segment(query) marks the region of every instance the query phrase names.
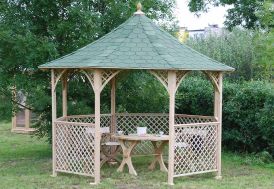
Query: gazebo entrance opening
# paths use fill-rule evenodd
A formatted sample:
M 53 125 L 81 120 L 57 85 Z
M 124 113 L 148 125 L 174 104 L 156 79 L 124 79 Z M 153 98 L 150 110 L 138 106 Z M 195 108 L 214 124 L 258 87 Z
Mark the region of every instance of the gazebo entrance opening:
M 117 133 L 117 131 L 123 131 L 125 135 L 135 134 L 140 121 L 147 126 L 147 134 L 157 135 L 161 131 L 170 137 L 169 145 L 168 160 L 169 168 L 168 173 L 171 178 L 172 182 L 174 177 L 210 172 L 217 172 L 220 159 L 220 123 L 218 120 L 218 111 L 220 107 L 220 98 L 221 72 L 204 72 L 215 86 L 215 116 L 207 116 L 176 114 L 172 110 L 168 113 L 115 113 L 115 93 L 116 83 L 115 78 L 121 70 L 105 70 L 93 69 L 86 70 L 82 69 L 77 71 L 87 77 L 95 93 L 95 114 L 85 115 L 67 115 L 67 91 L 70 74 L 77 74 L 76 70 L 68 69 L 57 69 L 52 71 L 52 80 L 53 110 L 56 117 L 56 87 L 59 80 L 62 81 L 62 102 L 63 116 L 53 120 L 53 173 L 55 176 L 57 172 L 64 172 L 95 177 L 95 183 L 97 174 L 100 180 L 100 144 L 102 129 L 106 128 L 112 133 Z M 173 71 L 149 70 L 164 86 L 168 91 L 170 101 L 170 106 L 174 111 L 175 94 L 178 87 L 189 71 Z M 101 104 L 96 103 L 96 92 L 101 92 L 108 82 L 111 84 L 111 112 L 108 114 L 101 114 L 97 111 Z M 135 155 L 153 155 L 153 147 L 150 142 L 146 141 L 137 145 L 132 152 Z M 99 120 L 99 132 L 96 134 L 96 115 Z M 173 75 L 173 80 L 176 81 L 172 88 L 168 84 L 168 80 L 172 79 Z M 96 85 L 95 81 L 100 81 L 100 90 L 95 90 Z

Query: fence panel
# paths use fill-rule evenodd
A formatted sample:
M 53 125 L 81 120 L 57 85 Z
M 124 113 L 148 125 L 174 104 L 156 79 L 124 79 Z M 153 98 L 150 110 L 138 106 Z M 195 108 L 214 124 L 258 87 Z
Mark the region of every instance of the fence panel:
M 95 140 L 94 135 L 95 128 L 94 124 L 88 123 L 77 123 L 62 121 L 55 121 L 56 136 L 55 143 L 56 149 L 56 171 L 61 172 L 72 173 L 82 175 L 90 176 L 94 176 L 95 153 L 94 148 L 95 150 Z
M 178 176 L 182 176 L 195 174 L 209 172 L 213 171 L 217 171 L 217 165 L 216 161 L 217 153 L 217 132 L 218 122 L 212 122 L 210 123 L 199 123 L 185 124 L 175 125 L 175 137 L 174 160 L 174 177 Z

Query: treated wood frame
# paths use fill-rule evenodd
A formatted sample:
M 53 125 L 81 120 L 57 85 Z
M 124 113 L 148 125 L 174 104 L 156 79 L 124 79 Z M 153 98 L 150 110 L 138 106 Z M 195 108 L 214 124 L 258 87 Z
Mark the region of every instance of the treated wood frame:
M 101 136 L 100 129 L 100 96 L 101 92 L 107 83 L 111 82 L 111 132 L 115 132 L 116 114 L 115 110 L 116 106 L 115 99 L 115 91 L 116 85 L 115 76 L 122 70 L 96 69 L 81 69 L 80 71 L 87 77 L 93 89 L 95 96 L 95 115 L 94 113 L 95 121 L 95 169 L 94 176 L 95 180 L 94 184 L 100 183 L 100 140 Z M 175 98 L 176 92 L 180 84 L 190 71 L 186 70 L 181 71 L 177 70 L 150 70 L 149 72 L 153 75 L 163 84 L 169 95 L 169 154 L 168 177 L 168 184 L 173 186 L 174 172 L 174 144 L 175 108 Z M 52 164 L 53 169 L 52 176 L 57 176 L 56 165 L 55 136 L 56 132 L 54 123 L 62 120 L 57 120 L 56 108 L 56 89 L 58 81 L 62 78 L 62 103 L 63 117 L 67 117 L 67 98 L 68 84 L 67 86 L 68 78 L 68 69 L 51 69 L 52 101 L 52 148 L 53 151 L 52 156 L 53 161 Z M 203 71 L 212 83 L 214 87 L 214 116 L 218 123 L 218 135 L 217 165 L 217 179 L 221 179 L 221 150 L 222 106 L 222 72 Z M 199 125 L 197 122 L 192 125 Z M 205 173 L 209 171 L 201 171 Z M 82 124 L 88 124 L 87 122 Z

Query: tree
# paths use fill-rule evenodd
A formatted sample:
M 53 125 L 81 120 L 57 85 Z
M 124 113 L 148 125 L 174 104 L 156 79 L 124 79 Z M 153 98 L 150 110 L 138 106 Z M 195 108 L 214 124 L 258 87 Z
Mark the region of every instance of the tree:
M 231 74 L 229 78 L 236 79 L 240 79 L 249 80 L 254 79 L 273 80 L 274 58 L 274 45 L 273 47 L 274 39 L 274 4 L 268 0 L 261 3 L 258 1 L 254 1 L 255 3 L 249 5 L 245 4 L 251 1 L 246 1 L 241 4 L 242 1 L 237 1 L 237 6 L 234 6 L 233 11 L 237 11 L 234 18 L 227 18 L 226 23 L 230 29 L 239 24 L 246 24 L 245 27 L 250 28 L 254 28 L 254 30 L 241 29 L 237 28 L 232 29 L 231 32 L 224 32 L 221 36 L 211 35 L 209 37 L 197 39 L 191 39 L 187 41 L 188 45 L 212 58 L 236 68 L 236 71 Z M 207 6 L 210 3 L 206 1 L 196 1 L 192 0 L 189 5 L 192 11 L 202 10 L 206 10 Z M 245 19 L 249 19 L 250 25 L 238 16 L 243 13 L 242 11 L 247 5 L 246 10 Z M 252 15 L 257 18 L 255 23 L 248 17 Z M 234 1 L 220 1 L 224 4 L 234 3 Z M 248 13 L 255 5 L 257 6 L 256 11 Z M 234 22 L 233 19 L 239 19 L 239 22 Z M 238 10 L 237 7 L 241 7 L 241 10 Z M 219 4 L 216 4 L 217 7 Z
M 228 9 L 225 24 L 230 30 L 234 27 L 237 26 L 241 26 L 245 28 L 252 29 L 254 29 L 260 27 L 264 28 L 266 27 L 261 21 L 259 18 L 258 12 L 261 12 L 264 8 L 264 2 L 268 2 L 272 4 L 271 0 L 190 0 L 189 4 L 188 4 L 190 11 L 195 12 L 198 14 L 202 11 L 206 11 L 209 9 L 209 5 L 218 6 L 230 5 L 233 7 Z M 273 14 L 273 7 L 272 9 L 272 16 Z
M 0 99 L 12 100 L 12 93 L 11 89 L 14 85 L 18 89 L 22 90 L 27 97 L 29 106 L 39 115 L 38 134 L 42 136 L 46 135 L 50 136 L 51 130 L 50 122 L 51 118 L 50 83 L 50 77 L 48 72 L 44 72 L 38 69 L 39 65 L 69 53 L 97 39 L 112 30 L 132 15 L 136 10 L 135 0 L 67 0 L 7 0 L 0 3 Z M 174 19 L 172 10 L 175 5 L 174 0 L 161 1 L 147 0 L 143 2 L 143 8 L 146 15 L 156 21 L 161 19 L 161 23 L 173 23 Z M 82 80 L 76 77 L 70 84 L 69 90 L 70 106 L 76 107 L 70 109 L 76 113 L 80 109 L 86 111 L 90 111 L 92 106 L 92 102 L 83 99 L 92 99 L 91 94 L 87 94 L 85 87 L 79 87 Z M 4 116 L 12 116 L 12 106 L 0 106 L 1 111 L 8 112 Z M 80 95 L 82 89 L 84 96 L 80 96 L 80 101 L 75 102 L 76 96 Z M 75 94 L 75 89 L 79 90 L 79 93 Z M 81 85 L 86 85 L 85 81 Z
M 237 81 L 242 80 L 266 80 L 270 81 L 273 80 L 274 59 L 273 55 L 274 51 L 274 47 L 273 45 L 274 39 L 273 32 L 263 32 L 240 29 L 235 28 L 231 32 L 225 31 L 221 35 L 217 35 L 211 34 L 206 37 L 200 38 L 189 38 L 186 42 L 186 44 L 198 51 L 212 58 L 228 65 L 235 68 L 234 72 L 227 74 L 227 78 L 231 80 Z
M 235 68 L 235 71 L 227 75 L 231 80 L 250 80 L 254 78 L 254 74 L 255 56 L 256 54 L 254 40 L 254 32 L 239 29 L 235 29 L 231 32 L 224 31 L 222 35 L 217 35 L 211 34 L 206 37 L 202 38 L 189 38 L 186 42 L 186 44 L 198 51 L 218 61 L 226 64 L 230 66 Z
M 257 68 L 256 72 L 257 71 L 261 77 L 259 78 L 264 78 L 270 80 L 270 81 L 274 79 L 273 73 L 274 69 L 274 55 L 273 57 L 274 51 L 274 6 L 273 2 L 269 1 L 265 1 L 261 10 L 257 12 L 257 16 L 259 20 L 259 21 L 263 27 L 264 28 L 262 32 L 258 32 L 258 34 L 255 39 L 255 46 L 256 52 L 258 55 L 256 58 Z

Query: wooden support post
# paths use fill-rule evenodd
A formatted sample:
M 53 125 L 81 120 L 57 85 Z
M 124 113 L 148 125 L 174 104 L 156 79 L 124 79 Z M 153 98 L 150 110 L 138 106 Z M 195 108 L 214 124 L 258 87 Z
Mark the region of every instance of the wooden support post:
M 110 131 L 113 133 L 116 132 L 116 123 L 115 123 L 116 121 L 115 117 L 116 109 L 116 85 L 115 76 L 111 81 L 111 113 L 112 117 L 111 122 L 111 127 Z
M 94 84 L 95 102 L 95 175 L 94 173 L 95 180 L 95 184 L 99 184 L 100 182 L 100 140 L 101 136 L 100 131 L 100 97 L 102 82 L 101 70 L 96 69 L 94 73 Z
M 54 69 L 52 69 L 51 72 L 51 84 L 52 102 L 52 175 L 53 177 L 57 176 L 56 167 L 56 136 L 55 123 L 57 115 L 56 98 L 56 90 L 54 86 L 55 86 L 55 82 Z
M 67 82 L 67 73 L 64 73 L 62 79 L 62 107 L 63 117 L 67 116 L 67 93 L 68 89 L 67 85 L 68 87 Z
M 116 114 L 115 116 L 116 112 L 116 82 L 115 78 L 116 77 L 112 78 L 111 83 L 111 119 L 110 132 L 112 133 L 116 133 Z M 114 153 L 116 151 L 116 147 L 114 146 L 112 146 L 111 149 L 111 153 Z M 113 140 L 112 138 L 111 140 Z
M 30 118 L 31 114 L 30 116 L 30 110 L 26 108 L 25 109 L 25 113 L 24 111 L 25 115 L 25 129 L 29 129 L 30 127 Z
M 217 130 L 217 172 L 216 179 L 220 179 L 222 178 L 221 173 L 221 151 L 222 133 L 222 82 L 223 76 L 222 78 L 222 73 L 219 73 L 218 78 L 219 91 L 216 86 L 215 88 L 215 92 L 214 105 L 214 115 L 218 122 L 219 122 Z
M 169 101 L 169 155 L 168 174 L 168 183 L 169 185 L 173 185 L 174 165 L 174 141 L 175 143 L 174 136 L 175 138 L 174 129 L 174 125 L 175 107 L 175 102 L 176 84 L 176 72 L 174 71 L 168 71 L 168 83 Z

